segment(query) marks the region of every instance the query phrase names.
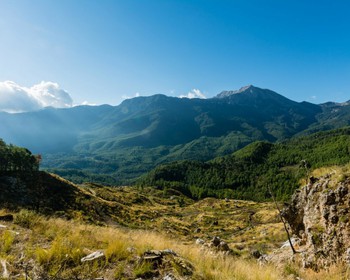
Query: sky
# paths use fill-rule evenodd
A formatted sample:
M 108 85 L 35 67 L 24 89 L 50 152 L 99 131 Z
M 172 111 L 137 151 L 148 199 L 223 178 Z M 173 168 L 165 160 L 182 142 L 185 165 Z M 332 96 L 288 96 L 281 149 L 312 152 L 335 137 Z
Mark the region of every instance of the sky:
M 224 90 L 234 90 L 249 84 L 273 90 L 293 100 L 320 103 L 331 101 L 342 102 L 350 99 L 350 2 L 343 0 L 332 1 L 270 0 L 122 0 L 0 0 L 0 110 L 15 111 L 34 110 L 44 106 L 65 107 L 81 104 L 108 104 L 117 105 L 125 99 L 137 96 L 146 96 L 160 93 L 173 96 L 202 97 L 212 97 Z

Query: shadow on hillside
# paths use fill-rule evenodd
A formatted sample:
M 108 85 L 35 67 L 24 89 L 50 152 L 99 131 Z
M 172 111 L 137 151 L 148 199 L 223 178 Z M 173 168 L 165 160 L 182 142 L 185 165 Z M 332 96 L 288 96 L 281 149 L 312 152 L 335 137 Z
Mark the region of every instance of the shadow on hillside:
M 58 211 L 62 211 L 74 205 L 77 190 L 76 186 L 66 181 L 45 172 L 38 171 L 27 175 L 15 173 L 15 172 L 3 174 L 0 177 L 0 206 L 12 209 L 25 208 L 32 209 L 47 214 Z

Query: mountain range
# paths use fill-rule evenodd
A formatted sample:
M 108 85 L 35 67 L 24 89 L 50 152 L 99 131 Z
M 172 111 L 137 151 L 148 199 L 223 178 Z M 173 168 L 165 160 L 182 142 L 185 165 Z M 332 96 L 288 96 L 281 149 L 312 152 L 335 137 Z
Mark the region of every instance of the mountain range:
M 43 160 L 41 167 L 55 170 L 75 181 L 80 181 L 84 178 L 113 183 L 124 183 L 139 176 L 160 164 L 173 161 L 186 159 L 207 160 L 232 153 L 252 142 L 259 140 L 274 142 L 305 134 L 342 127 L 350 124 L 350 102 L 338 103 L 330 102 L 318 105 L 306 102 L 295 102 L 271 90 L 263 89 L 250 85 L 235 91 L 224 91 L 210 99 L 193 99 L 170 97 L 159 94 L 147 97 L 138 97 L 126 100 L 117 106 L 104 105 L 98 106 L 80 106 L 62 109 L 47 108 L 34 112 L 12 114 L 0 112 L 0 137 L 7 142 L 26 147 L 34 153 L 42 154 Z

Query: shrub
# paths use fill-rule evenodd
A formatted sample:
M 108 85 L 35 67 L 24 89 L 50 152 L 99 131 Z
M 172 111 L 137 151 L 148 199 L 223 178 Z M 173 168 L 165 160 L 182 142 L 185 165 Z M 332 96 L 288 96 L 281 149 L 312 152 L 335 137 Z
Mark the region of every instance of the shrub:
M 0 247 L 2 252 L 6 254 L 8 254 L 11 249 L 13 242 L 14 244 L 15 238 L 15 234 L 14 232 L 6 231 L 2 234 L 0 241 Z
M 25 228 L 32 229 L 34 225 L 35 225 L 39 222 L 40 218 L 35 212 L 23 209 L 18 213 L 16 214 L 14 219 L 14 223 Z

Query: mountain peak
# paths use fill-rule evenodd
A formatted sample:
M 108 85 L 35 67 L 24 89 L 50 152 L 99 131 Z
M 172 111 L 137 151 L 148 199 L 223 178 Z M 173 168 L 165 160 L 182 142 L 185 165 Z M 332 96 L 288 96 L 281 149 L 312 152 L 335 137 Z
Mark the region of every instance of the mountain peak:
M 238 90 L 236 90 L 236 93 L 241 93 L 246 91 L 253 90 L 255 87 L 252 85 L 249 85 L 242 87 Z
M 216 96 L 216 98 L 224 98 L 233 95 L 243 93 L 251 93 L 257 88 L 252 85 L 249 85 L 242 87 L 238 90 L 223 91 Z

